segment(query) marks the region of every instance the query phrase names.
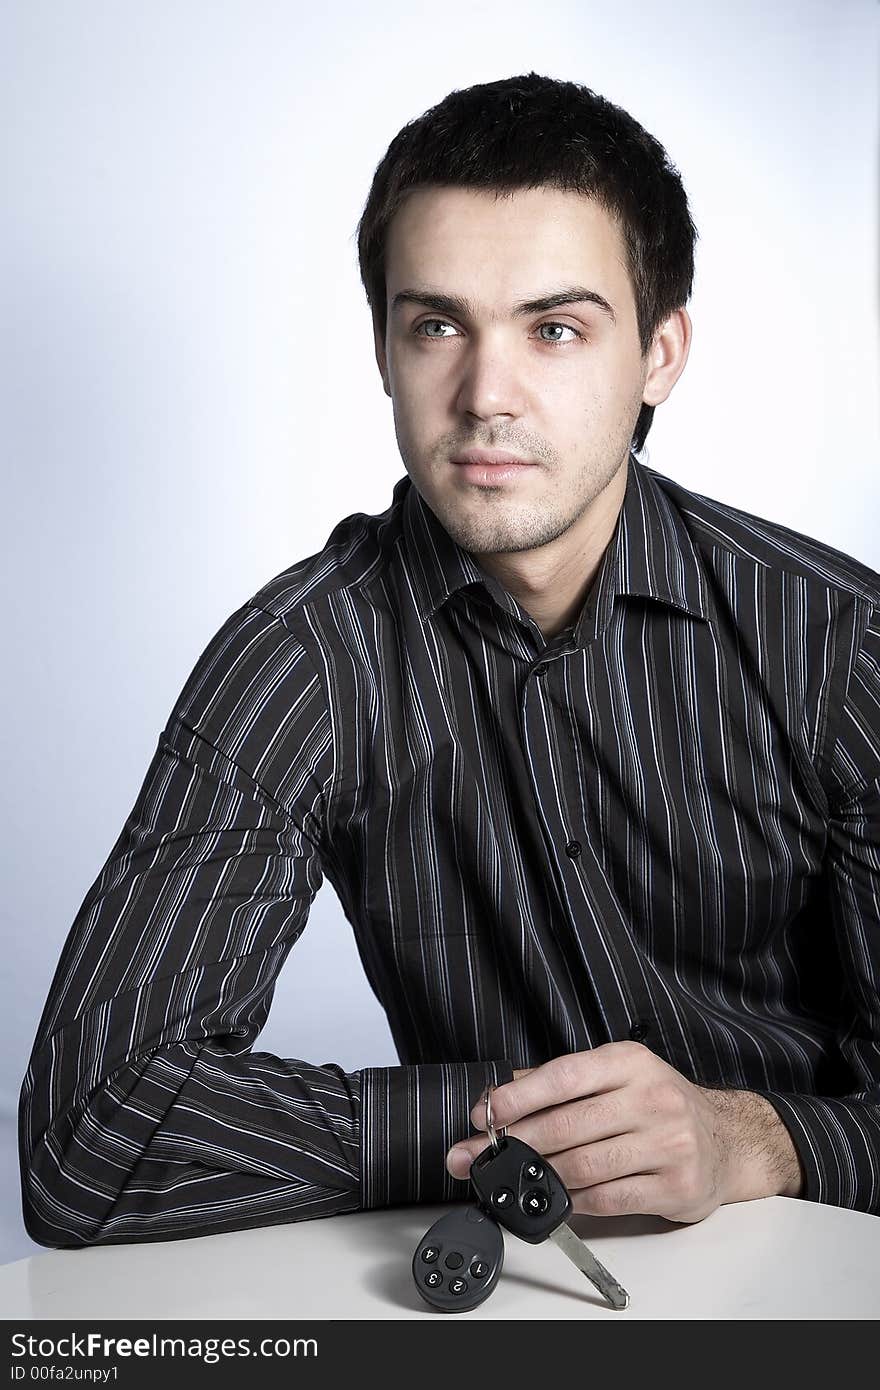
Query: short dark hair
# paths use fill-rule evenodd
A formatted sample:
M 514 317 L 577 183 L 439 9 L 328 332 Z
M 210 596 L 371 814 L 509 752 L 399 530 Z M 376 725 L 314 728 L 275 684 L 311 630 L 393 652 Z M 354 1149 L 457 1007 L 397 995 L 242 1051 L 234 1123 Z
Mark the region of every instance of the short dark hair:
M 685 305 L 692 291 L 696 234 L 681 177 L 659 142 L 621 108 L 579 84 L 530 73 L 456 90 L 398 131 L 376 169 L 356 235 L 360 273 L 377 330 L 384 337 L 386 325 L 385 249 L 389 222 L 408 194 L 419 186 L 457 186 L 494 190 L 497 197 L 524 187 L 550 186 L 592 197 L 619 221 L 635 303 L 642 356 L 648 351 L 657 328 L 674 310 Z M 655 407 L 643 404 L 634 429 L 633 449 L 643 448 Z

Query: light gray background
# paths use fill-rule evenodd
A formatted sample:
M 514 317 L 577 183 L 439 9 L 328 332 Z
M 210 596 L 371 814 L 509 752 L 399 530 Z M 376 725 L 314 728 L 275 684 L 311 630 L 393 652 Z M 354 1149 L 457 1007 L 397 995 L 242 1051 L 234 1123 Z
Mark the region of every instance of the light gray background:
M 224 618 L 275 573 L 320 548 L 341 516 L 384 510 L 403 470 L 373 354 L 369 314 L 356 271 L 354 232 L 375 167 L 398 128 L 455 88 L 531 70 L 582 82 L 625 107 L 663 143 L 683 174 L 699 232 L 692 357 L 670 400 L 657 410 L 645 461 L 686 485 L 821 538 L 880 570 L 878 455 L 877 204 L 877 5 L 870 0 L 655 5 L 651 0 L 449 0 L 428 10 L 404 0 L 309 5 L 266 0 L 4 4 L 0 18 L 0 128 L 3 132 L 1 439 L 5 511 L 3 979 L 0 1015 L 0 1262 L 36 1252 L 21 1226 L 16 1128 L 18 1094 L 40 1012 L 63 942 L 135 799 L 169 710 L 196 659 Z M 384 1014 L 368 989 L 340 904 L 326 883 L 280 978 L 260 1049 L 353 1068 L 396 1062 Z

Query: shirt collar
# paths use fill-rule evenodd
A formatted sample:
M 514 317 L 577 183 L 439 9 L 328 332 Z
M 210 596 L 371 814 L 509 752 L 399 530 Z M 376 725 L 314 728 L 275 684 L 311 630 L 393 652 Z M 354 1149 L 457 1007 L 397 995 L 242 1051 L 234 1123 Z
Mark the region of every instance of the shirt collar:
M 670 481 L 629 455 L 627 485 L 618 520 L 589 595 L 574 626 L 574 640 L 579 646 L 605 629 L 617 595 L 642 596 L 707 620 L 711 619 L 706 583 L 698 551 L 677 507 L 660 484 Z M 394 488 L 403 490 L 403 537 L 421 618 L 429 618 L 455 593 L 469 586 L 479 585 L 499 606 L 520 620 L 530 621 L 526 612 L 506 590 L 480 567 L 476 559 L 454 542 L 408 477 Z

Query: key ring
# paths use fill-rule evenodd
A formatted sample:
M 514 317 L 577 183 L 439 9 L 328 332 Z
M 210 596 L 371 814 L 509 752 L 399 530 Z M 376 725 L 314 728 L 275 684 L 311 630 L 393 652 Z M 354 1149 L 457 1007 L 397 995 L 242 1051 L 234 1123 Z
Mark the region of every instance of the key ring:
M 500 1150 L 500 1145 L 496 1131 L 492 1121 L 490 1093 L 493 1087 L 491 1086 L 487 1088 L 485 1095 L 486 1109 L 486 1127 L 492 1146 L 493 1152 L 497 1154 Z M 502 1126 L 500 1132 L 503 1139 L 507 1134 L 507 1126 Z

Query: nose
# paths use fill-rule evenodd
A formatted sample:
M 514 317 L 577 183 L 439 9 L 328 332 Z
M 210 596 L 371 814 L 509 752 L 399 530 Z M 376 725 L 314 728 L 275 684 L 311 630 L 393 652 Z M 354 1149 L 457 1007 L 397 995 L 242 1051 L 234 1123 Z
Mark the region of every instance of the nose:
M 523 413 L 525 392 L 519 368 L 510 351 L 497 339 L 478 341 L 472 337 L 462 358 L 460 383 L 456 402 L 459 410 L 482 420 L 498 416 L 518 417 Z

